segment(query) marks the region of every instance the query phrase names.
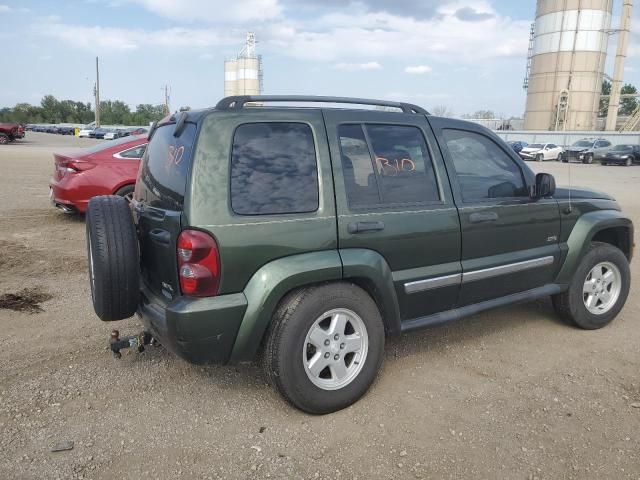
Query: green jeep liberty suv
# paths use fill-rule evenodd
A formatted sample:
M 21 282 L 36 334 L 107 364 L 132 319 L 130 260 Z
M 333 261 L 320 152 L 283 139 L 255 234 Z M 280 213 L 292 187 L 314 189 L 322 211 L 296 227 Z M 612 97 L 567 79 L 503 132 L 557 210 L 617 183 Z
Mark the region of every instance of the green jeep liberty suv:
M 381 366 L 385 337 L 451 321 L 488 309 L 551 295 L 558 314 L 584 329 L 602 328 L 615 318 L 628 298 L 634 227 L 611 196 L 585 189 L 556 189 L 552 175 L 536 174 L 494 133 L 474 123 L 433 116 L 411 104 L 347 98 L 286 96 L 226 97 L 214 108 L 171 115 L 152 128 L 131 205 L 118 196 L 96 197 L 90 202 L 86 221 L 92 297 L 96 313 L 103 321 L 125 319 L 138 312 L 151 335 L 182 358 L 195 363 L 230 363 L 262 358 L 267 376 L 291 404 L 311 414 L 332 412 L 352 404 L 368 390 Z M 317 108 L 299 106 L 322 101 Z

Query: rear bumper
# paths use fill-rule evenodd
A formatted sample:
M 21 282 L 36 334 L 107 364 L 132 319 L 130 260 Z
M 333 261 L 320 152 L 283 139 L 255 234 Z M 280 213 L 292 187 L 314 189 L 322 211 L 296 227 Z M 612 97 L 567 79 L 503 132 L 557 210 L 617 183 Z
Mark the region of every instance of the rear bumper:
M 86 211 L 89 199 L 80 193 L 76 182 L 63 180 L 59 181 L 52 179 L 49 185 L 51 189 L 51 201 L 54 206 L 65 209 L 69 208 L 78 212 L 84 213 Z
M 605 157 L 602 161 L 602 163 L 613 164 L 626 164 L 627 160 L 627 158 Z M 632 163 L 635 163 L 634 159 L 633 161 L 632 159 Z
M 246 297 L 242 293 L 206 298 L 179 297 L 167 303 L 152 293 L 143 285 L 141 293 L 141 299 L 137 312 L 151 333 L 166 347 L 175 354 L 191 363 L 200 364 L 214 363 L 219 364 L 226 364 L 229 360 L 239 327 L 242 321 L 247 305 Z

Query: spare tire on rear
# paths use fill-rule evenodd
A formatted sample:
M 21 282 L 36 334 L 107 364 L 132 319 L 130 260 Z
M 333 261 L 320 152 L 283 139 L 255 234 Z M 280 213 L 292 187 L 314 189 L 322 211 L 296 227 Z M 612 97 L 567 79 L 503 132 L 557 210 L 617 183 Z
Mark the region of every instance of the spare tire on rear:
M 94 197 L 88 204 L 86 219 L 86 229 L 89 269 L 89 278 L 94 309 L 98 317 L 104 321 L 122 320 L 131 316 L 136 312 L 139 300 L 139 254 L 136 231 L 128 202 L 122 197 L 110 195 Z

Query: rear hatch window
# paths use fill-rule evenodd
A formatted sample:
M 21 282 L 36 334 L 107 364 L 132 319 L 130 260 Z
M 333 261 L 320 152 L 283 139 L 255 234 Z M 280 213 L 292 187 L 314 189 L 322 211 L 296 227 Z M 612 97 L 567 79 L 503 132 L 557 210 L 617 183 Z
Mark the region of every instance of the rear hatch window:
M 141 167 L 137 186 L 136 199 L 154 207 L 173 210 L 182 210 L 187 183 L 192 161 L 192 153 L 196 130 L 196 125 L 188 122 L 179 137 L 174 137 L 175 123 L 159 126 L 154 133 L 145 154 L 142 158 Z
M 175 123 L 159 126 L 153 135 L 142 160 L 136 187 L 134 207 L 134 218 L 137 224 L 140 246 L 142 278 L 151 291 L 167 299 L 171 299 L 179 293 L 179 282 L 177 269 L 176 242 L 181 230 L 181 218 L 189 174 L 192 161 L 192 150 L 197 126 L 192 123 L 186 123 L 181 135 L 174 137 Z

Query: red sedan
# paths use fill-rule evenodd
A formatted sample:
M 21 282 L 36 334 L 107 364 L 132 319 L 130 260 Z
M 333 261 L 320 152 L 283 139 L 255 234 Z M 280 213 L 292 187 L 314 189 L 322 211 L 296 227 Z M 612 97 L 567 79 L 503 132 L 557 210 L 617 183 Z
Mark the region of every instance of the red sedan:
M 68 213 L 79 212 L 85 212 L 89 201 L 93 196 L 116 194 L 128 199 L 132 197 L 140 160 L 146 149 L 148 142 L 147 135 L 143 136 L 130 136 L 98 144 L 90 148 L 68 154 L 54 154 L 55 168 L 53 177 L 50 182 L 50 193 L 53 204 Z

